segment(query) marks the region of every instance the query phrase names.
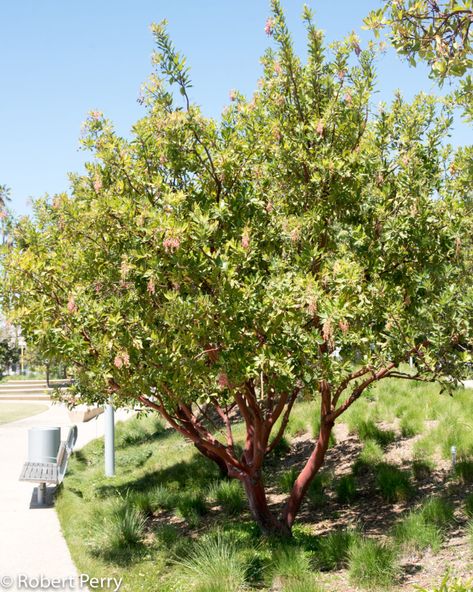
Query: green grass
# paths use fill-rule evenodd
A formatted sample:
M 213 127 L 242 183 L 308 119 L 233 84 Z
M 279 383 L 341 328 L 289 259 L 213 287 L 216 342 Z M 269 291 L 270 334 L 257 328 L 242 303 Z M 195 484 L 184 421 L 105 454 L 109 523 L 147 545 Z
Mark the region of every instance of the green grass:
M 467 495 L 465 499 L 465 512 L 468 517 L 473 517 L 473 493 L 468 495 Z
M 353 501 L 357 498 L 358 494 L 357 489 L 357 484 L 355 478 L 351 475 L 345 475 L 340 478 L 335 484 L 335 489 L 337 500 L 342 504 L 347 504 Z
M 471 592 L 473 585 L 473 580 L 466 581 L 462 582 L 459 578 L 452 579 L 448 573 L 443 579 L 439 586 L 429 589 L 421 587 L 416 586 L 416 590 L 419 592 Z
M 211 487 L 209 491 L 209 498 L 213 501 L 220 505 L 224 512 L 230 515 L 239 515 L 246 507 L 246 497 L 240 482 L 234 480 L 232 481 L 216 481 Z
M 382 447 L 375 440 L 369 439 L 364 442 L 363 448 L 352 467 L 352 471 L 354 475 L 363 475 L 370 471 L 374 471 L 377 465 L 383 462 L 384 454 Z
M 446 530 L 453 521 L 454 517 L 454 512 L 452 504 L 448 500 L 437 497 L 432 497 L 423 502 L 419 509 L 412 511 L 394 527 L 394 538 L 404 549 L 420 551 L 429 548 L 434 552 L 438 552 L 440 548 Z
M 0 425 L 12 422 L 42 413 L 48 409 L 48 406 L 43 404 L 25 404 L 2 402 L 0 400 Z
M 471 550 L 473 551 L 473 520 L 470 520 L 467 525 L 467 533 L 470 545 Z
M 6 383 L 14 381 L 35 380 L 46 380 L 46 372 L 30 372 L 26 374 L 16 374 L 0 377 L 0 383 Z
M 420 512 L 411 512 L 408 516 L 401 521 L 394 529 L 394 537 L 397 543 L 407 550 L 412 550 L 421 551 L 430 547 L 435 552 L 439 551 L 442 540 L 441 532 L 438 527 L 426 521 Z
M 189 526 L 194 527 L 198 525 L 202 517 L 208 512 L 208 508 L 206 504 L 205 497 L 203 493 L 199 491 L 184 491 L 176 496 L 176 514 L 184 520 Z
M 178 579 L 181 590 L 192 590 L 196 592 L 239 592 L 244 590 L 246 578 L 246 569 L 243 561 L 238 555 L 235 545 L 224 538 L 218 533 L 217 535 L 204 537 L 193 546 L 188 557 L 179 560 L 176 564 L 179 574 Z
M 422 408 L 416 411 L 410 409 L 401 417 L 400 424 L 401 435 L 408 438 L 412 437 L 423 432 L 424 426 L 424 421 L 422 412 Z
M 121 562 L 129 560 L 133 552 L 139 548 L 143 541 L 145 529 L 145 517 L 138 507 L 133 506 L 131 500 L 128 496 L 121 500 L 114 499 L 103 514 L 96 513 L 96 519 L 95 526 L 97 529 L 97 541 L 99 544 L 96 548 L 96 553 L 111 561 Z
M 314 558 L 314 562 L 317 568 L 324 571 L 331 571 L 346 566 L 348 562 L 350 548 L 353 544 L 357 544 L 360 539 L 360 535 L 356 531 L 344 530 L 338 530 L 318 538 Z
M 435 464 L 432 460 L 428 459 L 415 459 L 412 463 L 412 469 L 414 477 L 417 481 L 420 481 L 426 479 L 431 475 L 433 470 L 434 470 Z
M 285 471 L 280 475 L 279 479 L 279 483 L 280 489 L 284 492 L 288 493 L 291 491 L 295 481 L 299 473 L 299 472 L 295 467 L 291 467 L 289 470 Z
M 469 484 L 473 483 L 473 461 L 469 460 L 464 460 L 457 463 L 455 467 L 455 473 L 462 483 Z
M 356 433 L 362 442 L 370 441 L 374 441 L 384 448 L 391 444 L 395 439 L 395 432 L 391 430 L 384 430 L 378 427 L 374 419 L 370 415 L 369 413 L 363 414 L 360 412 L 353 412 L 346 418 L 350 432 Z
M 331 473 L 327 471 L 322 471 L 317 474 L 316 475 L 310 484 L 307 493 L 307 499 L 311 505 L 317 507 L 323 505 L 327 500 L 327 496 L 326 492 L 327 488 L 333 480 L 333 477 Z
M 367 590 L 371 590 L 381 588 L 385 589 L 391 586 L 395 583 L 399 570 L 397 554 L 394 548 L 388 545 L 384 545 L 370 539 L 356 540 L 356 544 L 351 545 L 349 551 L 349 576 L 352 583 L 361 588 Z
M 407 473 L 394 465 L 386 463 L 382 463 L 376 467 L 376 485 L 382 497 L 388 502 L 394 503 L 408 500 L 413 494 L 413 488 Z
M 454 509 L 452 503 L 444 498 L 436 497 L 432 497 L 423 502 L 420 511 L 426 522 L 443 529 L 449 526 L 454 521 Z
M 274 550 L 271 562 L 267 570 L 268 584 L 273 585 L 278 583 L 286 584 L 290 582 L 304 579 L 311 570 L 311 565 L 309 556 L 302 548 L 294 546 L 282 546 Z
M 317 474 L 310 486 L 294 531 L 294 541 L 285 542 L 264 539 L 251 519 L 243 489 L 237 480 L 221 480 L 215 465 L 197 453 L 195 447 L 171 430 L 166 430 L 155 415 L 142 416 L 117 426 L 117 475 L 111 479 L 103 476 L 103 441 L 92 442 L 71 458 L 67 477 L 57 499 L 57 507 L 62 527 L 78 571 L 94 577 L 124 577 L 122 592 L 162 592 L 244 590 L 290 592 L 320 592 L 323 580 L 326 592 L 330 592 L 332 580 L 339 588 L 348 587 L 348 576 L 355 587 L 386 589 L 395 582 L 398 572 L 398 554 L 414 549 L 418 552 L 447 543 L 452 521 L 452 508 L 444 498 L 422 499 L 420 492 L 412 499 L 416 484 L 411 472 L 386 462 L 385 449 L 392 437 L 391 426 L 379 425 L 387 417 L 403 419 L 414 415 L 422 420 L 422 430 L 413 447 L 412 470 L 416 478 L 429 479 L 429 472 L 435 469 L 436 455 L 445 453 L 445 445 L 438 427 L 428 427 L 427 420 L 436 419 L 445 428 L 450 417 L 461 430 L 446 430 L 448 438 L 453 437 L 462 452 L 459 458 L 462 474 L 450 475 L 445 488 L 446 495 L 452 490 L 465 492 L 465 500 L 456 501 L 456 507 L 473 514 L 473 502 L 466 496 L 471 490 L 468 480 L 468 433 L 462 428 L 473 398 L 441 396 L 436 386 L 410 385 L 405 381 L 387 381 L 373 389 L 349 410 L 348 418 L 352 428 L 362 437 L 363 447 L 358 458 L 344 457 L 343 473 L 336 463 Z M 359 503 L 367 496 L 383 511 L 378 494 L 391 503 L 412 501 L 415 507 L 394 507 L 393 512 L 404 511 L 393 529 L 386 528 L 386 544 L 350 529 L 329 530 L 340 523 L 350 502 L 354 525 L 361 516 Z M 264 472 L 265 483 L 280 502 L 280 491 L 290 491 L 300 466 L 300 459 L 290 455 L 300 450 L 301 442 L 291 450 L 289 437 L 277 454 L 271 454 Z M 291 433 L 318 428 L 316 402 L 304 401 L 295 405 Z M 326 521 L 329 533 L 315 536 L 314 522 Z M 243 426 L 237 423 L 235 429 L 237 447 L 243 444 Z M 337 444 L 330 460 L 341 458 Z M 346 461 L 352 462 L 352 474 L 346 475 Z M 284 457 L 285 473 L 277 456 Z M 463 524 L 455 526 L 465 532 Z

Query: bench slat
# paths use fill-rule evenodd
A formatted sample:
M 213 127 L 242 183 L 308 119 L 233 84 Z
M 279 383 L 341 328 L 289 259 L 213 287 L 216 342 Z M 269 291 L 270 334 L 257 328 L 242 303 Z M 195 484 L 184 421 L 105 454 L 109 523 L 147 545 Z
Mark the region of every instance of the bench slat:
M 53 463 L 36 463 L 28 462 L 24 464 L 20 477 L 20 481 L 32 481 L 58 484 L 58 476 L 57 465 Z

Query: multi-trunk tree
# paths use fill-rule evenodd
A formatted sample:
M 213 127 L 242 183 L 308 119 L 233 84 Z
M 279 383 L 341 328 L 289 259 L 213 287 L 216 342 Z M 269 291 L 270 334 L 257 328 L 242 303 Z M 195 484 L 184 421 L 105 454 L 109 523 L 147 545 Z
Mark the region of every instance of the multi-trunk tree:
M 8 275 L 3 302 L 25 334 L 44 354 L 74 365 L 80 397 L 96 403 L 111 398 L 116 407 L 138 401 L 155 410 L 229 476 L 243 482 L 253 517 L 265 533 L 289 534 L 311 480 L 322 466 L 335 422 L 374 382 L 391 377 L 442 381 L 451 386 L 464 375 L 472 339 L 472 286 L 467 274 L 471 252 L 471 219 L 465 194 L 470 174 L 446 143 L 451 115 L 432 97 L 420 95 L 409 104 L 398 94 L 389 105 L 373 106 L 375 50 L 361 48 L 355 35 L 325 51 L 322 36 L 305 11 L 309 52 L 305 64 L 296 56 L 277 0 L 265 30 L 275 44 L 263 57 L 263 74 L 250 100 L 232 90 L 229 105 L 218 121 L 204 117 L 189 97 L 190 79 L 184 60 L 174 49 L 162 24 L 152 27 L 159 50 L 155 57 L 157 70 L 143 90 L 146 115 L 135 124 L 131 139 L 120 138 L 100 112 L 91 112 L 82 142 L 95 154 L 84 175 L 72 176 L 72 192 L 36 202 L 34 217 L 20 220 L 14 242 L 3 260 Z M 292 409 L 299 398 L 312 399 L 321 430 L 282 510 L 277 514 L 269 507 L 263 477 L 264 460 L 281 439 Z M 235 441 L 234 426 L 238 420 L 245 426 L 244 442 Z M 416 369 L 406 375 L 399 366 L 412 356 Z

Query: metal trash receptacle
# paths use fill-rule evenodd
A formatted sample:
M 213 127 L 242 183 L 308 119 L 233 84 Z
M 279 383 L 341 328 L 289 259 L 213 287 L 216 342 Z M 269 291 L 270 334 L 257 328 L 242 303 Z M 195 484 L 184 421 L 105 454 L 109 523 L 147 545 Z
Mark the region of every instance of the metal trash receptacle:
M 52 463 L 56 462 L 57 455 L 59 450 L 61 437 L 61 427 L 35 427 L 28 430 L 28 461 L 31 462 Z

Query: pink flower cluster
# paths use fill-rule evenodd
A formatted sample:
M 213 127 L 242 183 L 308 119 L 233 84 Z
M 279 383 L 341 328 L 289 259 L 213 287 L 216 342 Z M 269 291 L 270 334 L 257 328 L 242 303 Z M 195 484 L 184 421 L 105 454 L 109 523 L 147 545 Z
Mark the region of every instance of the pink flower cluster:
M 151 277 L 148 281 L 147 286 L 147 292 L 150 294 L 154 294 L 155 292 L 155 284 L 153 279 Z
M 102 179 L 98 176 L 96 176 L 94 180 L 93 185 L 95 192 L 98 193 L 102 188 Z
M 74 296 L 71 295 L 69 298 L 67 305 L 67 309 L 69 313 L 73 313 L 77 311 L 77 307 L 75 301 Z
M 308 306 L 308 311 L 311 316 L 313 316 L 316 314 L 317 310 L 317 303 L 315 299 L 313 298 L 310 299 Z
M 275 22 L 273 18 L 268 18 L 265 24 L 265 28 L 264 28 L 266 35 L 271 36 L 273 33 Z
M 171 236 L 166 236 L 163 241 L 163 245 L 165 252 L 172 252 L 178 249 L 180 245 L 180 241 L 179 238 Z
M 121 352 L 115 356 L 114 363 L 115 367 L 119 369 L 123 367 L 124 366 L 128 368 L 130 364 L 130 360 L 129 355 L 127 351 L 123 351 Z
M 220 388 L 226 388 L 230 387 L 230 382 L 227 374 L 223 372 L 220 372 L 217 378 L 217 382 Z
M 250 244 L 250 237 L 248 232 L 246 231 L 245 231 L 242 236 L 241 240 L 241 244 L 244 249 L 246 250 L 249 248 Z

